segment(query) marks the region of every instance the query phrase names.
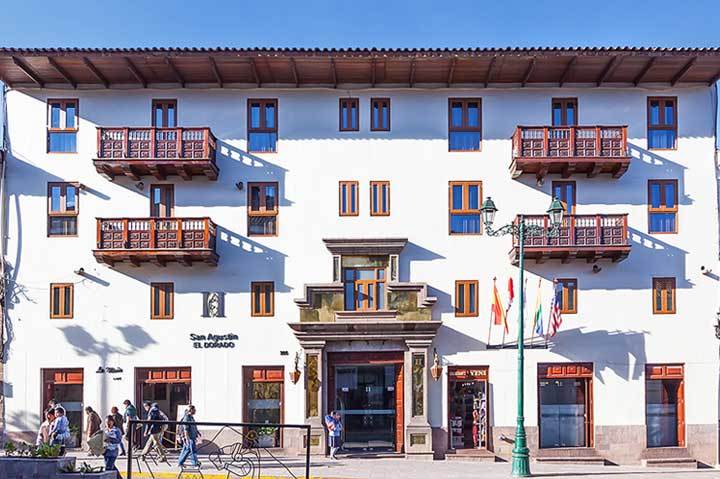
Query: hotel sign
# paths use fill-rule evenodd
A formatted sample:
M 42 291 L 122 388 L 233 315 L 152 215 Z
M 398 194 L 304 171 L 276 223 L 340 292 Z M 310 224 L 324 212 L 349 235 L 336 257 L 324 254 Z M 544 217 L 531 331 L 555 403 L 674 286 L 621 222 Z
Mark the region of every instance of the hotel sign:
M 235 334 L 226 334 L 222 335 L 212 334 L 198 334 L 190 333 L 190 341 L 192 342 L 193 348 L 200 349 L 214 349 L 235 348 L 235 342 L 239 340 L 239 337 Z

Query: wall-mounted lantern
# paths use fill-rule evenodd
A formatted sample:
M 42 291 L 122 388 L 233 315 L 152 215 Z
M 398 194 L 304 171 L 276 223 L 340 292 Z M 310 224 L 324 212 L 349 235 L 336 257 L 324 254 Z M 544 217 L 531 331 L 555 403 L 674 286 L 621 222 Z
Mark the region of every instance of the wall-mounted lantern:
M 294 364 L 294 370 L 289 373 L 290 378 L 293 384 L 297 384 L 299 380 L 301 375 L 301 371 L 299 369 L 300 353 L 296 352 Z
M 431 368 L 431 376 L 435 381 L 439 380 L 442 375 L 443 369 L 436 349 L 434 347 L 433 354 L 433 365 Z

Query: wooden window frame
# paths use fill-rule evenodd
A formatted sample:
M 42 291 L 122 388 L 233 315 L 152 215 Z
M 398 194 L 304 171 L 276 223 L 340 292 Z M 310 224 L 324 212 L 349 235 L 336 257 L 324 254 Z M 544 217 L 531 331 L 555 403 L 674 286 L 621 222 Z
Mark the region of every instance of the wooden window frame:
M 174 184 L 151 184 L 149 190 L 149 215 L 153 218 L 169 218 L 174 216 Z M 155 206 L 153 197 L 155 189 L 160 189 L 161 193 L 161 199 L 166 199 L 170 204 L 164 206 L 169 210 L 165 216 L 161 216 L 159 211 L 155 215 L 154 208 Z
M 579 124 L 578 103 L 578 97 L 557 97 L 551 99 L 550 124 L 554 127 L 565 127 L 576 126 Z M 555 103 L 561 103 L 561 123 L 557 125 L 553 124 L 554 117 L 553 112 Z M 571 124 L 568 123 L 567 118 L 567 107 L 569 104 L 573 104 L 575 108 L 575 122 Z
M 77 182 L 47 182 L 47 237 L 78 237 L 79 221 L 80 195 L 81 185 Z M 51 218 L 55 217 L 67 218 L 72 217 L 76 218 L 76 233 L 72 235 L 58 235 L 50 233 L 50 226 Z M 57 186 L 61 187 L 61 194 L 60 198 L 61 204 L 61 211 L 55 212 L 52 211 L 52 188 Z M 67 193 L 67 187 L 72 185 L 76 190 L 75 198 L 76 206 L 75 211 L 66 211 Z
M 678 100 L 677 96 L 653 96 L 647 97 L 646 114 L 646 134 L 648 150 L 670 151 L 677 150 L 678 134 L 678 124 L 679 120 L 678 111 Z M 650 147 L 650 130 L 659 130 L 672 131 L 675 133 L 674 140 L 673 148 L 662 148 Z M 661 102 L 659 120 L 659 125 L 653 125 L 650 123 L 651 119 L 651 102 L 656 101 Z M 668 101 L 673 103 L 674 111 L 674 123 L 671 125 L 664 125 L 665 111 L 665 102 L 669 102 Z
M 678 223 L 679 209 L 678 207 L 679 193 L 678 189 L 679 185 L 678 179 L 649 179 L 647 184 L 648 200 L 648 234 L 678 234 Z M 651 214 L 666 214 L 668 213 L 673 213 L 675 217 L 674 225 L 675 227 L 673 231 L 650 231 L 651 227 Z M 673 183 L 675 196 L 674 199 L 674 208 L 665 208 L 665 190 L 664 185 Z M 652 186 L 655 184 L 660 185 L 660 207 L 656 208 L 652 208 Z
M 351 217 L 359 215 L 359 182 L 352 180 L 346 180 L 344 181 L 339 181 L 338 186 L 338 212 L 340 217 Z M 352 190 L 351 186 L 355 186 L 354 201 L 355 199 L 355 211 L 352 211 L 351 206 L 353 197 L 351 192 Z M 348 207 L 347 211 L 343 211 L 342 205 L 344 198 Z M 345 195 L 343 195 L 343 187 L 345 187 Z
M 391 207 L 390 198 L 390 181 L 383 180 L 381 181 L 371 181 L 370 184 L 369 198 L 370 204 L 370 216 L 390 216 Z M 385 188 L 387 201 L 386 202 L 387 210 L 385 211 L 381 210 L 382 203 L 381 198 L 383 189 Z M 373 195 L 373 191 L 376 186 L 378 189 L 378 209 L 374 208 Z
M 479 305 L 478 290 L 479 284 L 478 280 L 455 280 L 455 302 L 454 306 L 455 312 L 455 317 L 477 317 L 479 314 Z M 459 308 L 460 288 L 463 287 L 463 291 L 462 295 L 464 300 L 465 310 L 461 311 Z M 475 286 L 475 301 L 471 303 L 470 298 L 470 286 Z M 474 312 L 470 310 L 470 306 L 473 306 Z
M 280 188 L 278 182 L 248 182 L 247 187 L 247 226 L 248 236 L 259 237 L 271 237 L 279 235 L 279 216 Z M 250 232 L 250 217 L 275 217 L 275 234 L 258 234 Z M 268 186 L 274 186 L 276 194 L 276 202 L 273 210 L 268 210 L 264 208 L 266 195 L 265 196 L 264 188 Z M 251 197 L 252 188 L 258 186 L 261 192 L 260 201 L 261 208 L 257 211 L 253 211 L 251 208 L 252 204 L 252 195 Z
M 360 121 L 359 98 L 349 98 L 339 98 L 339 131 L 346 132 L 359 131 L 360 127 Z M 343 107 L 346 107 L 347 115 L 347 123 L 349 126 L 345 128 L 343 126 Z M 351 126 L 352 122 L 352 107 L 355 107 L 356 116 L 355 121 L 356 126 L 354 128 Z
M 249 98 L 247 101 L 247 142 L 248 152 L 253 153 L 277 153 L 277 144 L 279 140 L 279 106 L 278 99 L 262 98 Z M 258 151 L 250 150 L 250 133 L 274 133 L 277 135 L 275 149 L 271 151 Z M 251 103 L 260 103 L 260 127 L 252 127 L 251 116 Z M 265 127 L 266 121 L 265 108 L 267 104 L 272 104 L 274 107 L 275 115 L 274 128 L 269 128 Z
M 49 310 L 51 319 L 73 319 L 74 315 L 74 283 L 50 283 L 50 308 Z M 55 308 L 54 297 L 54 291 L 59 288 L 59 300 L 58 311 L 57 315 L 53 312 Z M 66 292 L 69 292 L 70 299 L 69 306 L 69 311 L 62 311 L 62 306 L 66 302 L 64 301 Z
M 473 236 L 482 235 L 483 225 L 483 218 L 480 210 L 482 203 L 482 181 L 449 181 L 448 194 L 448 231 L 450 235 L 457 236 Z M 479 232 L 475 233 L 452 233 L 452 215 L 458 215 L 477 214 L 479 217 Z M 453 208 L 453 187 L 458 185 L 463 187 L 463 208 L 455 210 Z M 469 209 L 465 207 L 469 205 L 469 194 L 470 186 L 478 186 L 478 209 Z
M 354 309 L 351 311 L 382 311 L 387 310 L 387 272 L 385 267 L 350 267 L 342 269 L 343 299 L 343 307 L 346 306 L 345 290 L 344 285 L 351 282 L 345 279 L 345 271 L 348 270 L 358 271 L 363 270 L 368 271 L 373 270 L 375 279 L 357 279 L 357 276 L 351 281 L 353 285 Z M 365 295 L 365 299 L 360 299 L 358 293 L 364 285 L 368 291 L 373 287 L 374 293 L 374 307 L 368 306 L 370 302 L 370 295 Z M 380 301 L 380 295 L 378 292 L 380 284 L 383 284 L 382 309 L 377 306 Z M 380 279 L 380 271 L 385 271 Z
M 46 152 L 49 154 L 77 154 L 77 137 L 76 140 L 76 150 L 71 152 L 53 151 L 50 150 L 50 133 L 56 132 L 71 133 L 77 134 L 79 130 L 79 122 L 80 118 L 79 111 L 79 98 L 52 98 L 46 100 Z M 61 119 L 66 119 L 66 113 L 67 105 L 73 103 L 75 106 L 75 128 L 57 127 L 51 127 L 52 115 L 52 103 L 61 103 Z
M 577 186 L 576 181 L 571 181 L 563 180 L 561 181 L 552 181 L 551 188 L 552 197 L 555 198 L 555 190 L 556 186 L 560 186 L 560 187 L 571 184 L 572 186 L 572 202 L 573 206 L 572 211 L 567 211 L 567 201 L 563 200 L 563 198 L 558 198 L 566 209 L 565 214 L 570 215 L 576 215 L 577 199 Z
M 174 319 L 174 283 L 170 282 L 150 282 L 151 306 L 151 320 L 169 320 Z M 155 290 L 159 291 L 159 303 L 158 308 L 159 313 L 155 315 Z M 164 314 L 164 312 L 169 301 L 169 314 Z
M 562 288 L 562 307 L 559 311 L 563 314 L 577 314 L 578 310 L 578 306 L 577 302 L 578 296 L 578 282 L 577 278 L 557 278 L 556 281 Z M 566 285 L 571 282 L 574 283 L 574 287 L 572 291 L 572 302 L 574 306 L 574 309 L 569 309 L 567 305 L 568 305 L 570 296 L 569 295 L 569 289 Z
M 162 128 L 176 128 L 178 124 L 177 119 L 177 99 L 153 99 L 151 103 L 151 121 L 153 127 Z M 163 118 L 162 122 L 167 126 L 169 118 L 168 111 L 167 107 L 171 105 L 174 107 L 173 112 L 173 122 L 175 126 L 173 127 L 157 125 L 155 112 L 157 107 L 161 106 L 163 113 Z
M 251 317 L 270 317 L 274 316 L 274 296 L 275 290 L 274 281 L 260 281 L 256 282 L 251 282 Z M 255 303 L 258 296 L 260 300 L 260 311 L 255 311 Z M 266 289 L 268 285 L 270 286 L 269 299 L 267 298 Z M 268 300 L 270 304 L 270 312 L 265 312 Z
M 676 282 L 676 277 L 652 277 L 652 302 L 653 314 L 676 314 L 677 305 Z M 670 287 L 669 291 L 672 299 L 672 309 L 667 309 L 667 297 L 664 293 L 667 289 L 662 288 L 665 282 L 669 282 Z M 656 297 L 658 290 L 661 290 L 661 304 L 659 309 L 657 306 L 656 301 Z
M 388 97 L 383 97 L 381 98 L 377 97 L 375 98 L 371 98 L 370 103 L 370 131 L 391 131 L 391 99 Z M 373 110 L 376 104 L 384 104 L 385 102 L 387 105 L 387 125 L 385 126 L 375 125 L 374 122 Z
M 476 153 L 482 151 L 483 141 L 483 133 L 482 128 L 483 124 L 482 109 L 482 98 L 448 98 L 448 151 L 453 152 L 461 152 Z M 472 149 L 468 150 L 454 149 L 450 149 L 449 137 L 451 132 L 476 132 L 480 133 L 480 139 L 479 148 L 476 150 Z M 478 127 L 471 127 L 467 126 L 469 122 L 468 119 L 468 104 L 472 102 L 478 102 Z M 452 103 L 462 103 L 462 121 L 463 125 L 459 127 L 453 126 L 452 121 Z

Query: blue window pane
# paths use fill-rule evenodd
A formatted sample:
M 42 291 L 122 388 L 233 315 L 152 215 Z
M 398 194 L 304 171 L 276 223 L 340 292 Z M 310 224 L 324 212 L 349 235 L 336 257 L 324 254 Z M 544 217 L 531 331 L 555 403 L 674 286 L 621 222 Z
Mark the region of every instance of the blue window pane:
M 389 124 L 389 111 L 388 107 L 384 104 L 382 106 L 382 122 L 381 126 L 383 129 L 387 129 Z
M 465 312 L 465 286 L 464 284 L 460 284 L 457 288 L 457 296 L 456 300 L 457 304 L 457 309 L 459 313 Z
M 479 151 L 480 149 L 481 136 L 480 132 L 463 132 L 451 131 L 449 134 L 449 151 Z
M 648 133 L 648 148 L 665 149 L 671 149 L 675 147 L 675 143 L 676 135 L 674 131 L 670 130 L 654 130 L 650 129 Z
M 66 189 L 66 205 L 65 207 L 66 211 L 76 211 L 76 188 L 69 185 Z
M 475 102 L 470 102 L 472 103 L 468 103 L 468 127 L 478 127 L 480 123 L 479 114 L 479 104 Z
M 649 216 L 649 233 L 670 233 L 675 232 L 676 214 L 674 213 L 651 213 Z
M 250 128 L 260 128 L 260 103 L 252 103 L 250 106 Z
M 355 300 L 354 283 L 350 282 L 346 282 L 344 285 L 345 307 L 345 310 L 350 311 L 355 310 Z
M 657 101 L 650 101 L 650 125 L 656 125 L 660 123 L 660 103 Z
M 372 122 L 373 128 L 379 128 L 380 126 L 379 119 L 380 121 L 379 112 L 379 106 L 376 102 L 375 104 L 373 104 L 372 118 Z
M 275 106 L 271 104 L 265 104 L 265 128 L 275 128 Z
M 343 184 L 342 186 L 341 184 L 341 212 L 344 214 L 348 213 L 347 204 L 347 185 Z
M 468 209 L 479 209 L 479 189 L 477 185 L 471 185 L 468 190 L 469 196 L 469 202 Z
M 469 285 L 468 283 L 469 293 L 469 302 L 468 306 L 470 314 L 471 313 L 475 313 L 476 307 L 475 309 L 476 299 L 476 288 L 474 283 L 470 283 Z
M 664 121 L 665 125 L 673 125 L 674 123 L 674 106 L 671 102 L 667 102 L 665 103 L 664 112 Z
M 350 212 L 354 214 L 357 210 L 356 199 L 356 185 L 351 183 L 350 188 Z
M 61 211 L 61 186 L 52 186 L 51 189 L 51 212 L 57 212 Z
M 53 103 L 51 106 L 51 119 L 50 124 L 51 128 L 60 128 L 60 118 L 61 106 L 57 103 Z
M 665 207 L 670 208 L 675 207 L 675 183 L 664 183 L 665 203 Z
M 348 117 L 347 119 L 348 110 L 347 106 L 344 102 L 342 105 L 341 103 L 341 128 L 344 129 L 348 129 Z
M 463 187 L 460 185 L 452 185 L 452 202 L 451 209 L 458 210 L 462 209 L 463 205 Z
M 265 187 L 265 202 L 266 210 L 272 210 L 276 209 L 277 205 L 277 196 L 276 187 L 273 185 L 269 185 Z
M 377 286 L 377 308 L 380 309 L 384 309 L 384 305 L 385 287 L 384 283 L 378 283 Z
M 75 104 L 69 102 L 66 106 L 66 121 L 65 128 L 76 128 L 76 109 Z
M 453 234 L 480 234 L 480 214 L 451 214 L 450 231 Z
M 656 183 L 651 183 L 650 188 L 650 198 L 652 208 L 660 208 L 661 194 L 660 184 Z
M 455 127 L 463 127 L 462 120 L 462 103 L 454 102 L 451 106 L 451 125 Z
M 274 216 L 268 216 L 266 217 L 260 216 L 250 217 L 248 230 L 250 235 L 277 235 L 277 218 Z
M 168 107 L 167 112 L 168 117 L 167 126 L 172 128 L 176 127 L 175 120 L 175 109 L 174 107 L 171 103 Z
M 358 113 L 356 105 L 353 104 L 350 111 L 351 115 L 350 120 L 351 118 L 351 128 L 353 129 L 357 129 L 358 127 L 357 123 Z
M 157 106 L 155 109 L 155 124 L 158 128 L 163 126 L 163 110 L 161 106 Z
M 48 148 L 49 152 L 54 152 L 71 153 L 76 152 L 76 132 L 50 132 L 48 138 Z
M 249 132 L 249 139 L 248 150 L 252 152 L 276 152 L 277 133 L 271 132 Z
M 378 203 L 378 184 L 377 186 L 376 184 L 372 186 L 372 210 L 375 212 L 379 212 Z
M 563 125 L 562 124 L 562 109 L 560 104 L 555 104 L 553 105 L 552 116 L 552 122 L 553 126 Z
M 387 187 L 382 186 L 382 211 L 383 213 L 387 213 L 389 211 L 387 194 L 388 192 Z
M 361 269 L 357 270 L 357 279 L 360 280 L 372 280 L 376 279 L 376 273 L 374 269 Z
M 575 108 L 573 104 L 569 103 L 567 106 L 566 112 L 567 122 L 568 125 L 572 125 L 576 124 L 575 113 Z
M 260 211 L 260 188 L 257 186 L 252 186 L 250 192 L 250 198 L 251 196 L 250 205 L 252 211 Z M 156 202 L 160 202 L 157 199 Z
M 344 270 L 344 277 L 346 281 L 354 281 L 355 277 L 355 270 L 351 269 L 348 269 Z

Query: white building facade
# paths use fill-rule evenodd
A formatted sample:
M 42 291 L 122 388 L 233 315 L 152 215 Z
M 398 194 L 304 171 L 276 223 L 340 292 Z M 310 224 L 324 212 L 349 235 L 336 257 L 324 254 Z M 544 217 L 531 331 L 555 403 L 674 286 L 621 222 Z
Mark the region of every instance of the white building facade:
M 534 237 L 525 244 L 526 298 L 525 421 L 534 458 L 583 456 L 622 464 L 679 454 L 713 466 L 718 463 L 718 345 L 711 329 L 717 308 L 718 202 L 714 149 L 717 96 L 711 82 L 720 68 L 718 52 L 601 50 L 440 52 L 308 51 L 167 52 L 3 51 L 0 69 L 6 84 L 8 150 L 5 161 L 5 296 L 4 431 L 8 438 L 35 435 L 44 405 L 53 397 L 65 404 L 79 428 L 84 405 L 105 413 L 125 400 L 158 402 L 172 417 L 191 401 L 201 421 L 311 423 L 313 452 L 325 452 L 322 417 L 335 408 L 343 414 L 346 446 L 357 451 L 394 451 L 411 457 L 438 458 L 469 454 L 509 457 L 516 416 L 518 265 L 512 238 L 487 235 L 478 209 L 488 195 L 499 208 L 493 228 L 529 214 L 528 222 L 545 226 L 551 197 L 558 196 L 566 210 L 559 238 Z M 516 298 L 508 314 L 508 332 L 490 318 L 494 279 L 505 309 L 511 277 Z M 562 325 L 547 338 L 555 284 L 560 291 Z M 272 446 L 301 449 L 302 439 L 290 430 L 274 435 Z M 535 302 L 542 304 L 542 334 L 535 334 Z

